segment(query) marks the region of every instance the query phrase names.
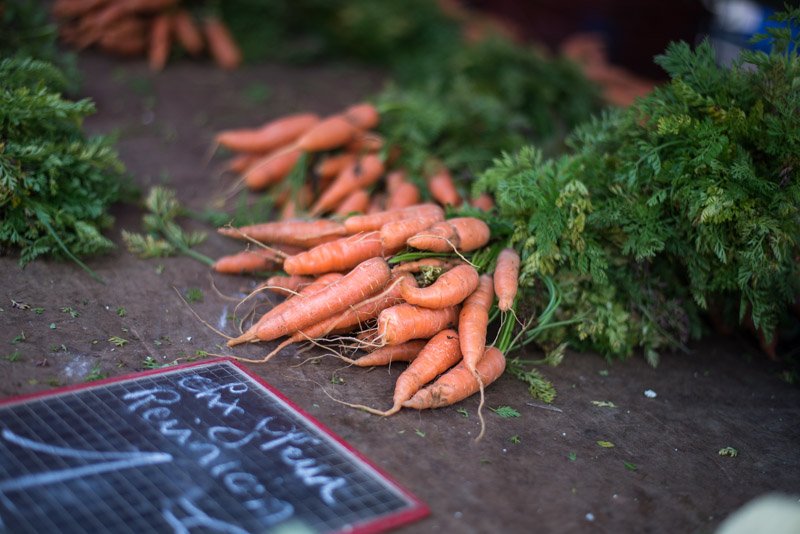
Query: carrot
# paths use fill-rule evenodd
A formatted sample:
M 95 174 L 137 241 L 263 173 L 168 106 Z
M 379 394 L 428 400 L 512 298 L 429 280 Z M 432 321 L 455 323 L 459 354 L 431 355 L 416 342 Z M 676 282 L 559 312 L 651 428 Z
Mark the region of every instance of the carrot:
M 366 103 L 361 103 L 348 107 L 343 113 L 344 118 L 360 129 L 365 130 L 371 130 L 378 126 L 380 120 L 380 116 L 376 108 L 372 104 Z
M 494 207 L 494 202 L 491 196 L 486 193 L 483 193 L 478 197 L 472 200 L 471 205 L 483 211 L 491 211 Z
M 339 205 L 334 212 L 339 215 L 346 215 L 358 212 L 365 212 L 369 206 L 370 200 L 369 193 L 364 189 L 358 189 L 346 197 Z
M 334 239 L 343 236 L 347 233 L 343 224 L 334 221 L 324 220 L 314 220 L 308 221 L 294 220 L 290 221 L 271 222 L 234 228 L 223 227 L 218 229 L 219 234 L 243 240 L 252 239 L 265 244 L 283 244 L 304 247 L 314 246 L 327 239 Z
M 458 206 L 462 203 L 462 199 L 457 191 L 451 175 L 445 168 L 428 178 L 428 188 L 433 199 L 443 205 L 447 205 Z
M 319 339 L 333 333 L 346 332 L 378 316 L 380 312 L 401 302 L 400 287 L 405 278 L 413 278 L 410 274 L 392 275 L 392 280 L 383 291 L 349 308 L 342 313 L 326 319 L 296 332 L 280 344 L 261 361 L 267 361 L 273 356 L 289 345 L 307 340 Z
M 404 284 L 401 289 L 402 297 L 410 304 L 431 309 L 439 309 L 451 307 L 461 303 L 478 287 L 479 276 L 474 267 L 464 264 L 443 273 L 431 286 L 420 288 Z
M 217 16 L 210 16 L 205 19 L 203 28 L 210 52 L 218 66 L 227 70 L 235 69 L 241 63 L 242 57 L 239 48 L 226 25 Z
M 271 291 L 280 295 L 289 296 L 293 294 L 303 287 L 313 282 L 313 278 L 308 276 L 287 276 L 277 275 L 269 278 L 265 281 L 264 286 Z
M 441 309 L 431 309 L 423 308 L 406 303 L 402 303 L 382 311 L 378 317 L 377 327 L 378 337 L 382 340 L 383 344 L 390 345 L 400 344 L 413 339 L 427 339 L 446 328 L 454 326 L 457 322 L 457 308 L 453 307 Z
M 173 19 L 173 29 L 177 40 L 184 49 L 191 55 L 197 55 L 202 51 L 204 44 L 201 32 L 189 12 L 185 9 L 178 9 L 175 13 Z
M 504 312 L 508 311 L 512 306 L 518 290 L 518 280 L 520 264 L 520 257 L 514 248 L 506 248 L 501 251 L 498 257 L 494 274 L 494 289 L 498 299 L 498 308 Z
M 410 399 L 402 404 L 403 407 L 417 409 L 433 409 L 452 405 L 479 391 L 479 382 L 462 361 L 440 377 L 432 384 L 420 390 Z M 500 377 L 505 369 L 506 362 L 503 353 L 494 347 L 488 347 L 485 351 L 477 366 L 478 375 L 485 386 L 490 384 Z
M 256 161 L 263 156 L 262 154 L 252 153 L 243 153 L 245 154 L 240 154 L 228 160 L 225 166 L 225 171 L 237 174 L 242 173 Z
M 344 198 L 357 189 L 368 187 L 376 182 L 384 172 L 384 165 L 378 156 L 370 154 L 363 157 L 347 167 L 340 173 L 334 181 L 322 194 L 311 208 L 310 213 L 314 215 L 333 210 Z
M 215 135 L 215 143 L 237 152 L 261 152 L 266 153 L 283 147 L 295 141 L 320 121 L 318 115 L 311 113 L 303 113 L 285 116 L 271 121 L 257 128 L 225 130 Z
M 224 256 L 218 259 L 211 268 L 217 272 L 228 274 L 240 274 L 279 269 L 282 263 L 282 258 L 269 251 L 260 249 L 248 250 L 231 255 Z
M 146 50 L 148 43 L 145 36 L 145 23 L 142 18 L 134 17 L 126 17 L 117 21 L 107 30 L 102 35 L 99 40 L 98 45 L 103 49 L 111 53 L 124 56 L 135 56 L 140 55 Z
M 314 171 L 319 178 L 323 180 L 327 180 L 333 178 L 341 172 L 344 168 L 356 161 L 356 155 L 345 153 L 325 157 L 315 168 Z
M 385 249 L 397 249 L 402 248 L 405 244 L 407 239 L 428 228 L 437 222 L 442 221 L 444 216 L 440 210 L 439 212 L 433 212 L 429 215 L 423 215 L 413 218 L 408 218 L 397 221 L 388 222 L 381 226 L 380 233 L 381 241 Z
M 346 232 L 352 234 L 360 232 L 379 230 L 384 224 L 395 221 L 417 217 L 439 214 L 443 217 L 445 213 L 438 205 L 427 203 L 396 210 L 388 210 L 381 212 L 367 215 L 355 216 L 351 216 L 344 221 L 344 225 Z
M 171 44 L 171 36 L 172 18 L 170 14 L 166 13 L 156 15 L 153 19 L 150 35 L 150 41 L 148 61 L 150 69 L 154 71 L 159 71 L 163 70 L 169 56 Z
M 407 244 L 412 247 L 422 250 L 438 252 L 447 252 L 455 250 L 467 252 L 482 248 L 491 238 L 489 226 L 478 218 L 467 217 L 451 219 L 438 223 L 408 239 Z
M 394 209 L 398 209 L 418 204 L 420 200 L 421 196 L 419 189 L 416 185 L 410 182 L 403 182 L 397 186 L 395 190 L 389 194 L 386 207 L 389 210 Z
M 388 365 L 393 362 L 411 362 L 427 344 L 427 340 L 413 340 L 397 345 L 387 345 L 379 348 L 353 361 L 353 365 L 360 367 L 368 367 Z
M 383 415 L 390 415 L 400 410 L 404 403 L 414 396 L 423 386 L 456 364 L 461 358 L 458 333 L 450 328 L 435 334 L 409 365 L 398 377 L 395 386 L 393 397 L 393 406 Z
M 460 345 L 465 367 L 475 376 L 479 385 L 480 399 L 478 414 L 481 425 L 481 431 L 475 440 L 481 440 L 485 427 L 482 411 L 484 400 L 484 385 L 477 369 L 477 365 L 485 351 L 489 314 L 494 298 L 493 280 L 491 276 L 485 274 L 480 277 L 478 288 L 466 299 L 459 315 L 459 327 Z
M 323 120 L 310 129 L 296 141 L 296 147 L 305 152 L 321 152 L 335 149 L 345 145 L 356 137 L 360 130 L 355 126 L 342 115 L 333 115 Z
M 312 199 L 312 192 L 309 184 L 303 184 L 295 194 L 289 196 L 285 202 L 281 211 L 280 220 L 287 221 L 296 219 L 298 212 L 306 210 Z
M 381 258 L 371 258 L 359 264 L 351 271 L 319 292 L 309 296 L 298 304 L 293 299 L 288 301 L 286 306 L 277 312 L 271 311 L 264 315 L 262 324 L 254 330 L 250 329 L 242 335 L 228 342 L 228 347 L 257 339 L 267 341 L 301 330 L 316 322 L 336 314 L 374 294 L 386 285 L 390 277 L 390 270 L 385 260 Z
M 305 275 L 347 270 L 370 258 L 381 257 L 383 250 L 378 231 L 352 235 L 318 245 L 309 250 L 286 258 L 284 262 L 284 270 L 289 274 L 296 274 Z
M 106 28 L 119 19 L 127 15 L 137 13 L 156 13 L 164 10 L 177 4 L 178 0 L 126 0 L 123 2 L 114 2 L 110 4 L 101 11 L 94 22 L 95 27 L 101 31 Z
M 402 184 L 407 182 L 406 177 L 406 172 L 401 169 L 390 171 L 386 176 L 385 185 L 387 193 L 391 196 L 395 193 L 398 187 Z
M 244 181 L 248 188 L 253 191 L 260 191 L 273 184 L 280 181 L 289 174 L 300 158 L 301 154 L 300 150 L 293 150 L 276 156 L 268 155 L 256 160 L 245 172 L 243 176 Z

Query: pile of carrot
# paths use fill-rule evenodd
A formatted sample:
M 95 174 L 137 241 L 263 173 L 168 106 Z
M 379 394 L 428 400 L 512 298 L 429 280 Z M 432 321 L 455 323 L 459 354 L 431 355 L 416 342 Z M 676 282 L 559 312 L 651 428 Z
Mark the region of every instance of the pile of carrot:
M 379 112 L 370 104 L 360 103 L 325 118 L 306 112 L 283 117 L 256 128 L 220 131 L 214 143 L 236 153 L 226 167 L 240 176 L 237 182 L 255 191 L 268 191 L 281 203 L 282 219 L 248 226 L 219 228 L 221 234 L 247 243 L 244 251 L 218 259 L 213 268 L 218 272 L 233 274 L 283 272 L 267 278 L 257 290 L 269 290 L 288 297 L 228 342 L 229 346 L 281 340 L 277 347 L 261 358 L 239 358 L 251 362 L 266 362 L 290 344 L 331 341 L 362 352 L 361 358 L 340 357 L 359 368 L 410 362 L 397 379 L 390 408 L 360 407 L 387 416 L 403 408 L 421 409 L 448 406 L 478 392 L 498 378 L 506 368 L 504 352 L 491 345 L 487 333 L 494 307 L 507 313 L 516 297 L 520 261 L 514 248 L 497 249 L 497 259 L 481 272 L 467 259 L 477 251 L 487 250 L 493 238 L 489 225 L 480 218 L 457 213 L 455 207 L 465 204 L 448 170 L 440 166 L 425 179 L 426 188 L 407 178 L 405 170 L 393 166 L 393 153 L 403 147 L 386 147 L 374 129 L 381 122 Z M 471 202 L 485 210 L 492 209 L 492 198 L 484 197 Z
M 214 14 L 197 19 L 176 0 L 56 0 L 53 6 L 54 16 L 58 19 L 60 35 L 65 42 L 81 50 L 93 46 L 112 54 L 129 57 L 147 56 L 150 68 L 155 71 L 162 71 L 168 60 L 173 46 L 178 46 L 192 56 L 198 56 L 206 50 L 222 69 L 235 69 L 241 62 L 241 52 L 225 23 Z

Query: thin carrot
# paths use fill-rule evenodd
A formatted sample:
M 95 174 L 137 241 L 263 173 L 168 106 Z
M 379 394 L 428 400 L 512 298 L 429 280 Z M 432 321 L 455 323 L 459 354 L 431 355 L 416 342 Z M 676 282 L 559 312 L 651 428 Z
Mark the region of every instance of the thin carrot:
M 227 26 L 217 16 L 209 16 L 205 19 L 203 28 L 210 52 L 217 64 L 222 68 L 228 70 L 234 69 L 240 65 L 242 59 L 241 52 L 232 36 Z
M 385 249 L 398 249 L 404 246 L 406 242 L 409 238 L 443 220 L 444 215 L 441 211 L 437 212 L 433 211 L 430 215 L 419 216 L 414 218 L 408 218 L 397 221 L 388 222 L 381 226 L 380 232 L 381 240 Z
M 453 307 L 441 309 L 431 309 L 423 308 L 406 303 L 402 303 L 382 311 L 378 317 L 377 328 L 378 337 L 387 345 L 399 344 L 414 339 L 428 339 L 446 328 L 452 327 L 457 324 L 457 307 Z
M 445 373 L 432 384 L 420 390 L 410 399 L 402 404 L 403 407 L 421 410 L 450 406 L 462 400 L 479 391 L 479 382 L 462 362 Z M 477 366 L 477 372 L 484 386 L 489 385 L 502 375 L 506 364 L 505 357 L 501 351 L 494 347 L 488 347 L 485 351 Z
M 370 258 L 380 257 L 383 253 L 379 232 L 368 232 L 345 237 L 318 245 L 309 250 L 286 258 L 284 262 L 284 270 L 289 274 L 296 274 L 305 275 L 347 270 Z
M 445 168 L 429 177 L 428 182 L 428 188 L 433 199 L 443 205 L 458 206 L 463 202 L 456 188 L 451 175 Z
M 439 309 L 451 307 L 461 303 L 479 286 L 479 276 L 474 267 L 465 264 L 453 268 L 441 274 L 435 282 L 429 286 L 421 288 L 406 284 L 401 288 L 402 295 L 407 303 L 431 309 Z
M 282 258 L 269 251 L 260 249 L 242 251 L 232 255 L 224 256 L 218 259 L 211 268 L 217 272 L 228 274 L 240 274 L 274 270 L 279 269 L 282 263 Z
M 367 215 L 357 216 L 351 216 L 344 221 L 344 225 L 346 232 L 352 234 L 360 232 L 378 230 L 385 224 L 390 222 L 417 217 L 439 214 L 443 217 L 445 212 L 439 206 L 429 203 L 427 204 L 421 204 L 397 210 L 388 210 L 381 212 Z
M 191 55 L 197 55 L 203 50 L 204 44 L 201 32 L 189 12 L 185 9 L 179 9 L 174 13 L 173 24 L 173 29 L 177 40 L 184 49 Z
M 380 116 L 376 108 L 372 104 L 366 103 L 361 103 L 348 107 L 343 113 L 343 117 L 360 129 L 365 130 L 371 130 L 378 126 L 380 122 Z
M 215 135 L 215 143 L 237 152 L 261 152 L 266 153 L 283 147 L 295 141 L 306 132 L 320 122 L 319 116 L 312 113 L 302 113 L 285 116 L 271 121 L 257 128 L 225 130 Z
M 476 250 L 487 244 L 491 236 L 490 230 L 487 224 L 479 219 L 468 217 L 450 219 L 438 223 L 408 239 L 407 244 L 412 247 L 422 250 L 438 252 L 449 252 L 456 250 L 466 252 Z
M 325 180 L 333 178 L 341 172 L 344 168 L 356 161 L 356 155 L 346 153 L 330 156 L 329 156 L 324 159 L 315 167 L 314 171 L 321 180 Z
M 389 196 L 393 195 L 399 186 L 404 183 L 407 183 L 406 176 L 406 172 L 402 169 L 398 169 L 387 173 L 385 180 L 385 184 L 386 190 Z
M 267 279 L 264 284 L 267 289 L 275 293 L 286 296 L 290 296 L 304 286 L 309 284 L 315 280 L 311 277 L 307 276 L 289 276 L 277 275 Z
M 503 312 L 508 311 L 512 306 L 518 290 L 518 282 L 520 263 L 520 257 L 514 248 L 506 248 L 501 251 L 498 257 L 494 274 L 494 290 L 498 297 L 498 308 Z
M 360 367 L 368 367 L 388 365 L 394 362 L 411 362 L 427 344 L 427 340 L 413 340 L 397 345 L 387 345 L 379 348 L 353 361 L 353 365 Z
M 297 163 L 302 153 L 298 150 L 288 151 L 275 157 L 268 155 L 257 160 L 244 172 L 243 177 L 245 183 L 250 190 L 255 191 L 260 191 L 273 184 L 280 181 L 288 175 Z
M 123 2 L 114 2 L 103 8 L 98 14 L 97 18 L 94 23 L 96 28 L 99 30 L 106 28 L 119 19 L 127 15 L 135 13 L 154 13 L 162 11 L 178 3 L 178 0 L 127 0 Z
M 370 194 L 364 189 L 358 189 L 346 197 L 335 210 L 336 215 L 347 215 L 353 213 L 361 212 L 362 213 L 366 211 L 370 203 Z
M 394 191 L 389 193 L 386 206 L 387 210 L 398 209 L 418 204 L 420 200 L 421 196 L 419 189 L 416 185 L 410 182 L 403 182 L 397 186 L 397 187 Z
M 235 156 L 229 160 L 225 166 L 225 171 L 237 174 L 242 173 L 256 161 L 263 156 L 263 154 L 251 153 L 243 153 Z
M 363 157 L 343 170 L 334 181 L 322 194 L 311 208 L 310 213 L 314 215 L 333 210 L 344 198 L 357 189 L 369 187 L 379 179 L 384 171 L 383 163 L 378 156 L 370 154 Z
M 478 411 L 478 415 L 481 425 L 481 431 L 475 440 L 481 440 L 485 427 L 482 411 L 484 400 L 484 385 L 480 375 L 477 370 L 477 365 L 485 351 L 489 313 L 494 299 L 493 280 L 490 275 L 485 274 L 480 277 L 478 288 L 465 300 L 459 315 L 459 327 L 460 345 L 464 363 L 466 367 L 475 377 L 479 384 L 480 400 Z
M 241 240 L 252 239 L 265 244 L 282 244 L 299 246 L 304 248 L 316 245 L 325 240 L 336 239 L 347 234 L 345 227 L 342 223 L 328 220 L 294 220 L 290 221 L 271 222 L 234 228 L 225 227 L 217 229 L 220 234 Z
M 295 148 L 297 148 L 304 152 L 321 152 L 335 149 L 343 146 L 355 138 L 360 130 L 341 115 L 333 115 L 323 120 L 310 129 L 297 140 Z
M 151 28 L 148 61 L 150 69 L 154 71 L 159 71 L 163 70 L 169 56 L 171 40 L 172 16 L 168 13 L 164 13 L 154 16 Z
M 393 397 L 393 406 L 383 414 L 388 416 L 400 410 L 404 403 L 414 396 L 423 386 L 456 364 L 461 358 L 458 333 L 450 328 L 435 334 L 404 371 L 397 377 Z
M 407 274 L 392 275 L 392 279 L 382 291 L 349 308 L 342 313 L 326 319 L 296 332 L 281 343 L 261 361 L 267 361 L 288 345 L 309 340 L 319 339 L 334 333 L 346 332 L 378 316 L 380 312 L 401 302 L 400 287 L 407 277 L 413 279 L 412 275 Z
M 287 306 L 275 313 L 268 312 L 262 324 L 254 332 L 251 328 L 241 336 L 227 342 L 230 347 L 238 344 L 255 340 L 269 341 L 302 329 L 316 322 L 336 314 L 374 294 L 386 285 L 390 277 L 390 270 L 385 260 L 381 258 L 371 258 L 358 265 L 350 272 L 318 293 L 311 295 L 300 303 L 289 305 L 291 301 L 287 301 Z

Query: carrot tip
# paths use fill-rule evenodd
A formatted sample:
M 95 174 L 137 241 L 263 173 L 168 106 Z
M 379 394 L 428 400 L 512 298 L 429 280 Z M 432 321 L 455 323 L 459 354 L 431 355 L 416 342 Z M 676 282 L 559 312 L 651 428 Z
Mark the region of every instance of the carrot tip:
M 227 342 L 227 346 L 232 347 L 249 342 L 253 342 L 257 341 L 257 336 L 251 333 L 246 333 L 238 337 L 232 339 Z

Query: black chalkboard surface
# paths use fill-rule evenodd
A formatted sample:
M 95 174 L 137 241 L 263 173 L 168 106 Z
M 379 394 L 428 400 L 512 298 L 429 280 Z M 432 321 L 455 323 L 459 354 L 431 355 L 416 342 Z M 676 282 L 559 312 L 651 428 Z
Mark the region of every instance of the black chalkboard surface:
M 427 515 L 427 508 L 370 464 L 367 460 L 261 380 L 231 360 L 221 360 L 175 367 L 33 397 L 5 400 L 0 403 L 0 532 L 134 532 L 216 532 L 230 534 L 266 532 L 279 534 L 329 532 L 377 532 Z

